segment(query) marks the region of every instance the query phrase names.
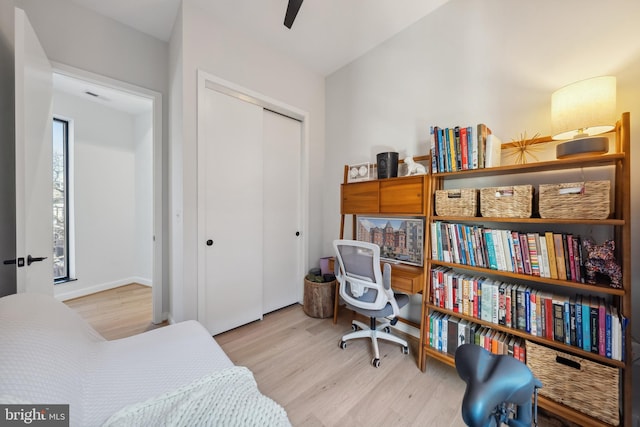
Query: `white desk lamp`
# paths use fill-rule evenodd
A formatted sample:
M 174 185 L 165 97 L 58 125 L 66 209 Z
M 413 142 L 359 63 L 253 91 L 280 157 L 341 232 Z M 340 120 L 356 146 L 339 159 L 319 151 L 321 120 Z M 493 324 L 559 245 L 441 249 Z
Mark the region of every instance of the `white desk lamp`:
M 616 120 L 616 78 L 611 76 L 604 76 L 579 81 L 566 86 L 553 93 L 551 101 L 552 136 L 553 140 L 569 140 L 556 146 L 556 158 L 565 158 L 608 153 L 608 142 L 607 136 L 594 136 L 614 129 Z

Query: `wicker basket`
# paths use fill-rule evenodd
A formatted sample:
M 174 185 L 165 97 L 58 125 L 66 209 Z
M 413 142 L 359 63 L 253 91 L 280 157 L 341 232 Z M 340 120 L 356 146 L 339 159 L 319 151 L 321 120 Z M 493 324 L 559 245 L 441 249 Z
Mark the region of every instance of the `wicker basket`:
M 533 185 L 522 185 L 518 186 L 498 187 L 488 187 L 480 189 L 480 212 L 483 217 L 498 217 L 521 218 L 528 218 L 532 216 L 533 189 Z
M 588 181 L 584 182 L 556 184 L 541 184 L 539 187 L 539 210 L 541 218 L 591 219 L 606 219 L 610 213 L 610 181 Z
M 539 394 L 577 410 L 612 425 L 619 425 L 619 369 L 607 366 L 526 341 L 526 351 L 527 365 L 538 379 L 543 383 L 543 387 L 539 390 Z
M 478 189 L 457 189 L 455 190 L 437 190 L 435 196 L 435 211 L 437 216 L 466 216 L 473 217 L 477 215 Z

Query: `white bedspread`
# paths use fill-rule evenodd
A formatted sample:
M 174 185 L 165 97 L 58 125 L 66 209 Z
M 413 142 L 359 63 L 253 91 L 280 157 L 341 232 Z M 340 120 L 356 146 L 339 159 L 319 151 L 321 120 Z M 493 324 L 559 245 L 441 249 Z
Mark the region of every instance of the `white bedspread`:
M 282 427 L 290 426 L 285 410 L 274 401 L 260 393 L 251 371 L 245 367 L 235 366 L 212 373 L 197 380 L 188 385 L 154 398 L 124 408 L 109 418 L 103 427 L 142 426 L 237 426 L 241 427 L 258 426 Z

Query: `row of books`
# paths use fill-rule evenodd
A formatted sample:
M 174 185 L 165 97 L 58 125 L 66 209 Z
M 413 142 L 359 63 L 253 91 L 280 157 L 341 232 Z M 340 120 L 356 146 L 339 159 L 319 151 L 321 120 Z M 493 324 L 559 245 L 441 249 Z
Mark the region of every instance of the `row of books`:
M 470 169 L 475 169 L 494 166 L 498 166 L 501 146 L 501 142 L 496 138 L 485 124 L 478 124 L 477 126 L 444 128 L 437 126 L 430 127 L 430 150 L 432 161 L 432 173 L 451 172 Z
M 458 346 L 467 343 L 473 343 L 482 347 L 495 354 L 506 354 L 514 357 L 522 362 L 526 362 L 526 355 L 525 340 L 472 322 L 439 312 L 432 312 L 429 317 L 429 346 L 439 351 L 448 353 L 453 357 Z
M 485 228 L 477 226 L 436 221 L 431 224 L 431 245 L 432 259 L 496 270 L 583 283 L 585 282 L 585 271 L 581 237 L 572 234 L 547 232 L 543 233 L 529 233 L 498 229 Z
M 488 278 L 457 272 L 447 267 L 440 266 L 433 269 L 431 273 L 431 282 L 430 303 L 438 307 L 496 324 L 521 330 L 535 336 L 542 337 L 569 345 L 616 360 L 623 360 L 625 348 L 624 337 L 628 319 L 619 312 L 616 306 L 606 303 L 604 299 L 594 296 L 584 296 L 579 294 L 571 297 L 544 292 L 524 285 L 511 284 Z

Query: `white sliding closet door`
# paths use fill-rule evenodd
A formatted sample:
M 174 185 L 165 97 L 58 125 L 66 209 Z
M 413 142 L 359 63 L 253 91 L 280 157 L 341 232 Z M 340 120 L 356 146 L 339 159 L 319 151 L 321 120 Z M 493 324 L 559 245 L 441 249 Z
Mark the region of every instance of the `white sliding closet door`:
M 200 175 L 204 187 L 199 203 L 204 203 L 205 231 L 204 241 L 199 243 L 199 247 L 204 248 L 205 276 L 204 295 L 199 294 L 197 298 L 204 298 L 205 311 L 199 314 L 199 320 L 213 335 L 262 318 L 263 285 L 263 108 L 207 88 L 204 92 L 204 111 L 199 112 L 203 141 L 199 141 L 199 156 L 205 156 L 204 169 Z
M 264 198 L 264 299 L 263 313 L 267 313 L 300 301 L 303 274 L 300 270 L 302 249 L 300 206 L 301 146 L 301 122 L 270 111 L 264 110 L 263 122 L 264 136 L 264 178 L 263 182 Z

